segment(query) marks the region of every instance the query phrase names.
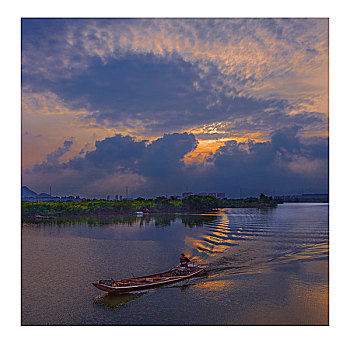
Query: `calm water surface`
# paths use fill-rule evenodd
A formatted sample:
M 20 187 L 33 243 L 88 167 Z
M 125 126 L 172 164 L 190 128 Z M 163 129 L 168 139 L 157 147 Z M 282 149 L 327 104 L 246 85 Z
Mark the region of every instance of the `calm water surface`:
M 167 215 L 138 218 L 126 218 L 104 222 L 52 223 L 22 224 L 22 325 L 328 325 L 328 204 L 284 204 L 275 209 L 224 209 L 214 214 L 186 215 Z M 122 278 L 159 272 L 177 265 L 180 252 L 187 253 L 199 262 L 208 264 L 209 268 L 206 274 L 186 281 L 148 291 L 115 296 L 104 294 L 92 286 L 90 282 L 105 278 Z

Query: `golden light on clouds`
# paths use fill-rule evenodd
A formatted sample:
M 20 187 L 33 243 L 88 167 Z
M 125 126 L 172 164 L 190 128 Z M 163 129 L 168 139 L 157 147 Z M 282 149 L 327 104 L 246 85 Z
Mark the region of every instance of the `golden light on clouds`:
M 242 143 L 242 147 L 246 148 L 243 144 L 247 144 L 248 141 L 261 142 L 265 142 L 269 140 L 269 129 L 264 133 L 261 131 L 238 131 L 232 130 L 234 122 L 216 122 L 216 123 L 205 125 L 195 128 L 184 130 L 188 133 L 193 133 L 196 137 L 198 144 L 195 150 L 185 155 L 184 159 L 185 163 L 189 164 L 193 162 L 202 162 L 216 152 L 220 147 L 225 146 L 226 142 L 234 140 L 238 143 Z M 228 127 L 231 131 L 226 131 Z M 240 120 L 238 117 L 235 121 Z M 247 119 L 249 123 L 249 118 L 247 118 Z
M 86 110 L 74 110 L 70 109 L 52 93 L 40 94 L 34 93 L 22 92 L 22 166 L 24 167 L 44 161 L 47 154 L 53 151 L 62 145 L 65 140 L 74 140 L 73 144 L 70 151 L 62 157 L 61 161 L 65 161 L 77 155 L 83 149 L 92 151 L 95 147 L 95 141 L 104 139 L 115 134 L 116 130 L 105 125 L 95 123 L 93 118 L 86 118 L 92 113 Z
M 276 26 L 284 27 L 284 33 L 289 33 L 287 37 L 280 37 L 258 20 L 237 19 L 233 21 L 211 20 L 206 37 L 199 34 L 207 21 L 178 19 L 174 20 L 160 19 L 156 21 L 142 20 L 128 23 L 109 22 L 102 29 L 97 22 L 82 30 L 81 40 L 87 55 L 100 57 L 104 61 L 109 57 L 117 57 L 128 52 L 143 54 L 154 54 L 163 58 L 175 52 L 186 61 L 201 68 L 201 79 L 205 78 L 210 71 L 209 66 L 214 64 L 221 74 L 220 78 L 223 85 L 240 87 L 239 96 L 254 96 L 258 98 L 278 97 L 284 99 L 288 99 L 295 104 L 295 109 L 325 113 L 327 109 L 326 101 L 328 93 L 328 19 L 298 20 L 289 22 L 282 19 L 275 19 Z M 95 33 L 98 43 L 91 42 L 91 33 Z M 70 32 L 68 41 L 74 46 L 74 37 Z M 294 28 L 298 26 L 305 26 L 305 31 L 299 31 Z M 217 40 L 206 40 L 212 33 Z M 237 27 L 236 32 L 231 28 L 232 23 Z
M 55 167 L 63 169 L 85 161 L 91 166 L 91 180 L 95 175 L 94 168 L 102 156 L 111 174 L 119 170 L 137 173 L 145 177 L 144 192 L 158 191 L 159 176 L 163 174 L 162 183 L 172 191 L 180 191 L 186 178 L 206 174 L 201 181 L 192 180 L 198 187 L 213 186 L 219 177 L 225 179 L 220 161 L 227 161 L 227 169 L 235 164 L 234 158 L 243 163 L 240 173 L 235 172 L 232 183 L 226 181 L 224 187 L 230 188 L 231 194 L 237 192 L 237 183 L 250 180 L 256 186 L 261 181 L 252 181 L 246 172 L 257 173 L 271 169 L 271 176 L 266 176 L 266 187 L 255 191 L 270 190 L 275 172 L 286 170 L 296 178 L 294 182 L 288 182 L 295 189 L 305 173 L 311 178 L 327 167 L 328 107 L 328 19 L 317 18 L 303 19 L 234 18 L 220 19 L 157 19 L 142 18 L 138 19 L 22 19 L 22 166 L 44 171 L 48 159 L 55 155 Z M 317 186 L 324 186 L 328 172 L 323 170 L 323 177 L 317 177 Z M 157 163 L 152 156 L 159 160 L 159 165 L 150 169 L 144 164 Z M 89 163 L 94 154 L 98 154 L 96 164 Z M 29 180 L 34 182 L 41 176 L 39 172 Z M 102 181 L 95 186 L 101 188 L 108 183 Z M 100 151 L 95 141 L 103 141 Z M 292 141 L 299 147 L 287 148 Z M 213 157 L 218 150 L 226 146 L 219 151 L 222 156 Z M 176 176 L 177 170 L 188 175 Z M 91 157 L 85 154 L 97 150 Z M 266 150 L 271 150 L 271 156 L 266 155 Z M 310 180 L 310 189 L 316 183 Z M 256 144 L 270 142 L 264 146 Z
M 202 162 L 208 157 L 212 155 L 219 147 L 223 146 L 228 139 L 223 139 L 221 140 L 198 140 L 198 144 L 197 148 L 193 151 L 185 155 L 184 160 L 187 164 L 191 163 L 195 161 L 198 162 Z

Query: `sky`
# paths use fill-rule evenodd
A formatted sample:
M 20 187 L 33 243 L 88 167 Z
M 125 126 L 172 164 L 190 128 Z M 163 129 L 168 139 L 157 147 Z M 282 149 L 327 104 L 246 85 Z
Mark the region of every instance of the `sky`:
M 48 192 L 51 185 L 53 195 L 77 195 L 89 197 L 125 196 L 127 185 L 129 196 L 177 195 L 183 192 L 224 192 L 231 197 L 265 194 L 328 193 L 328 18 L 252 18 L 122 19 L 42 19 L 22 18 L 22 183 L 37 192 Z

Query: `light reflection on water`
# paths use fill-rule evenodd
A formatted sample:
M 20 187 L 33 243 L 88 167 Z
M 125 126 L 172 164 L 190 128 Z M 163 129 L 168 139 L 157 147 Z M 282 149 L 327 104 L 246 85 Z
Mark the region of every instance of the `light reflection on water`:
M 183 324 L 185 315 L 186 324 L 328 324 L 328 205 L 286 204 L 270 210 L 248 209 L 225 209 L 213 214 L 189 215 L 166 215 L 110 219 L 100 223 L 93 220 L 87 222 L 24 223 L 22 229 L 22 324 Z M 177 264 L 179 253 L 183 251 L 199 262 L 209 264 L 208 271 L 201 276 L 144 293 L 120 295 L 102 295 L 89 282 L 112 277 L 122 278 L 162 271 Z M 263 305 L 269 305 L 268 311 Z
M 95 298 L 94 298 L 93 302 L 99 305 L 107 306 L 108 307 L 114 309 L 124 305 L 131 301 L 136 299 L 140 297 L 146 293 L 138 292 L 132 292 L 134 293 L 116 294 L 112 294 L 114 293 L 108 294 L 104 294 Z
M 226 209 L 221 211 L 213 221 L 204 225 L 204 229 L 202 235 L 188 239 L 187 243 L 192 246 L 192 250 L 197 250 L 201 257 L 201 262 L 214 262 L 214 259 L 222 259 L 221 255 L 224 253 L 227 261 L 232 254 L 237 259 L 237 253 L 244 247 L 248 247 L 251 249 L 259 249 L 258 258 L 266 257 L 275 258 L 279 256 L 284 256 L 290 252 L 295 252 L 313 247 L 318 244 L 323 243 L 328 244 L 328 206 L 320 204 L 319 206 L 312 205 L 307 207 L 309 211 L 309 215 L 305 215 L 305 205 L 288 205 L 280 206 L 277 210 L 235 209 Z M 322 213 L 323 214 L 322 221 L 317 217 Z M 293 211 L 293 217 L 291 217 L 290 211 Z M 231 248 L 237 246 L 240 248 L 233 249 Z M 326 250 L 328 254 L 328 245 Z M 312 256 L 315 256 L 315 251 Z

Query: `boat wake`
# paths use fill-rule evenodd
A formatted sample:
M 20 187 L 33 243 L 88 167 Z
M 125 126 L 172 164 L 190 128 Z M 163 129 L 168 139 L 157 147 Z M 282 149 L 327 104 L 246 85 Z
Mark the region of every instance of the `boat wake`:
M 295 211 L 293 215 L 301 215 L 303 220 L 293 220 L 282 210 L 276 214 L 272 211 L 262 211 L 255 209 L 226 209 L 222 211 L 212 220 L 203 224 L 200 231 L 194 231 L 192 236 L 186 236 L 185 241 L 186 246 L 185 251 L 190 253 L 192 262 L 200 264 L 209 265 L 207 269 L 199 275 L 170 285 L 160 287 L 163 292 L 167 288 L 180 288 L 185 290 L 194 285 L 203 286 L 207 283 L 219 285 L 225 280 L 230 280 L 232 276 L 240 274 L 265 273 L 277 268 L 282 265 L 323 260 L 328 260 L 329 245 L 328 240 L 328 220 L 319 221 L 305 216 L 301 207 Z M 115 295 L 109 294 L 96 299 L 96 303 L 114 308 L 124 305 L 128 302 L 136 299 L 146 292 Z
M 192 252 L 192 255 L 196 257 L 198 263 L 209 265 L 208 273 L 217 273 L 228 270 L 238 273 L 263 266 L 297 261 L 328 258 L 328 221 L 316 221 L 305 217 L 300 221 L 295 221 L 281 211 L 277 215 L 272 211 L 263 211 L 255 209 L 238 208 L 222 210 L 213 221 L 204 224 L 203 229 L 199 235 L 186 238 L 187 250 Z M 296 213 L 301 216 L 302 209 Z
M 255 252 L 250 249 L 236 252 L 236 254 L 223 256 L 208 264 L 209 266 L 204 276 L 188 281 L 188 283 L 200 283 L 200 278 L 218 278 L 231 275 L 258 273 L 262 273 L 273 268 L 277 265 L 292 263 L 299 263 L 307 261 L 324 260 L 328 260 L 329 248 L 328 243 L 320 243 L 300 249 L 296 251 L 291 251 L 280 252 L 277 256 L 270 258 L 262 257 L 252 254 Z
M 299 262 L 319 260 L 324 260 L 328 259 L 328 243 L 323 243 L 295 251 L 288 251 L 278 256 L 267 259 L 259 258 L 253 254 L 251 250 L 244 250 L 232 255 L 221 256 L 220 258 L 208 264 L 208 268 L 199 275 L 192 278 L 178 282 L 177 283 L 160 287 L 160 289 L 175 288 L 179 288 L 185 290 L 192 286 L 199 285 L 208 281 L 208 280 L 217 282 L 230 276 L 242 274 L 263 273 L 277 265 Z M 97 297 L 92 301 L 96 304 L 115 309 L 135 300 L 148 293 L 156 293 L 158 289 L 143 291 L 134 291 L 126 293 L 107 293 Z

